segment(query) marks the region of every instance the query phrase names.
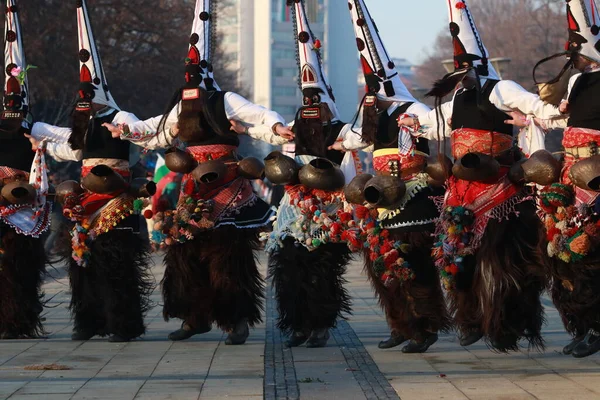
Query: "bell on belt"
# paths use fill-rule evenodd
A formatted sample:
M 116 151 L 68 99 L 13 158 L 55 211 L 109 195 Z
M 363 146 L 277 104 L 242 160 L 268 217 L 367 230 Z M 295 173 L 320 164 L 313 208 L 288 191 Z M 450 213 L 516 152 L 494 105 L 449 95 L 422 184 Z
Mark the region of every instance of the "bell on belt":
M 429 175 L 428 183 L 433 186 L 443 186 L 446 180 L 451 176 L 452 170 L 452 161 L 445 155 L 441 155 L 437 156 L 432 156 L 428 157 L 426 166 L 424 171 Z
M 364 192 L 364 198 L 371 206 L 386 207 L 390 207 L 400 202 L 406 193 L 406 186 L 400 177 L 394 176 L 375 176 L 365 185 Z
M 82 186 L 93 193 L 102 194 L 107 194 L 117 192 L 117 191 L 126 189 L 128 185 L 124 178 L 109 166 L 101 164 L 94 167 L 89 172 L 82 180 Z
M 327 159 L 323 158 L 317 158 L 312 160 L 306 165 L 302 167 L 299 173 L 299 177 L 300 183 L 310 188 L 328 191 L 335 191 L 343 188 L 345 184 L 345 177 L 339 166 Z
M 357 204 L 362 205 L 365 203 L 364 190 L 366 185 L 374 176 L 370 174 L 361 174 L 353 178 L 351 182 L 345 187 L 344 192 L 346 199 L 346 201 L 352 204 Z
M 177 148 L 172 148 L 167 150 L 165 154 L 165 164 L 169 170 L 177 173 L 186 174 L 190 173 L 198 164 L 191 154 L 181 150 Z
M 155 183 L 144 178 L 135 178 L 131 183 L 129 188 L 129 192 L 136 198 L 148 198 L 153 196 L 156 192 L 157 188 Z
M 594 156 L 584 159 L 575 163 L 571 168 L 569 172 L 569 177 L 575 186 L 585 190 L 600 192 L 600 155 L 594 155 Z
M 265 166 L 261 161 L 256 158 L 252 157 L 248 157 L 243 159 L 238 162 L 238 174 L 243 178 L 252 180 L 259 179 L 261 180 L 265 178 Z
M 499 162 L 489 155 L 474 152 L 472 153 L 467 153 L 456 162 L 452 168 L 452 173 L 456 178 L 467 181 L 486 182 L 493 180 L 498 177 L 500 170 L 500 166 Z
M 264 160 L 265 162 L 265 175 L 268 180 L 274 184 L 279 185 L 283 185 L 296 184 L 298 181 L 298 177 L 299 167 L 295 160 L 278 151 L 271 152 Z
M 558 182 L 560 178 L 561 166 L 560 162 L 549 152 L 545 150 L 538 150 L 531 155 L 528 159 L 521 160 L 513 165 L 510 170 L 508 176 L 512 183 L 528 183 L 532 182 L 540 185 L 547 186 L 553 183 Z
M 202 184 L 216 184 L 223 180 L 227 173 L 227 166 L 222 161 L 218 160 L 213 160 L 201 163 L 191 172 L 192 176 L 197 183 Z
M 69 180 L 61 183 L 56 187 L 55 192 L 55 199 L 59 204 L 64 205 L 64 202 L 67 196 L 74 194 L 75 195 L 81 195 L 84 191 L 79 182 L 73 180 Z
M 36 195 L 36 191 L 34 187 L 30 184 L 24 181 L 15 181 L 7 184 L 3 186 L 1 192 L 1 196 L 7 201 L 12 204 L 17 205 L 33 203 Z

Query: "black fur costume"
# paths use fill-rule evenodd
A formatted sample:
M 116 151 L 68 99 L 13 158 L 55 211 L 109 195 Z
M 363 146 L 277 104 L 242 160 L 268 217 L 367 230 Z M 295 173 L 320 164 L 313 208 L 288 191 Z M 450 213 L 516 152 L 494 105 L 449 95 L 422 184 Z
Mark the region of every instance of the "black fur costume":
M 192 327 L 206 326 L 216 322 L 219 327 L 225 331 L 231 331 L 240 320 L 247 319 L 251 328 L 261 321 L 262 302 L 264 298 L 262 278 L 257 268 L 254 252 L 259 248 L 258 229 L 242 229 L 225 225 L 212 230 L 198 233 L 193 240 L 182 244 L 175 244 L 168 247 L 165 257 L 166 270 L 162 283 L 162 290 L 164 301 L 163 315 L 165 319 L 180 318 Z
M 407 339 L 412 339 L 418 342 L 422 341 L 427 335 L 440 332 L 449 332 L 452 322 L 447 310 L 438 275 L 432 260 L 430 250 L 433 244 L 433 240 L 430 232 L 398 232 L 390 231 L 391 237 L 401 242 L 410 244 L 413 249 L 406 257 L 406 261 L 412 265 L 416 277 L 414 280 L 401 283 L 396 280 L 389 286 L 384 285 L 379 275 L 376 273 L 369 255 L 369 250 L 365 250 L 365 271 L 376 294 L 380 305 L 385 313 L 387 321 L 393 335 L 400 335 Z
M 38 337 L 44 333 L 40 316 L 43 309 L 41 286 L 45 272 L 45 254 L 42 239 L 18 234 L 12 228 L 2 224 L 0 232 L 4 253 L 0 257 L 0 338 Z
M 273 277 L 279 313 L 278 328 L 287 333 L 302 332 L 307 336 L 314 330 L 334 328 L 337 318 L 343 318 L 343 313 L 351 313 L 351 307 L 350 297 L 344 286 L 346 281 L 343 277 L 346 271 L 346 267 L 351 259 L 351 254 L 346 244 L 332 243 L 324 244 L 312 252 L 290 238 L 286 238 L 283 242 L 283 246 L 272 254 L 269 260 L 269 275 Z
M 80 266 L 69 256 L 69 274 L 72 296 L 70 307 L 74 321 L 74 331 L 91 335 L 118 335 L 126 339 L 132 339 L 145 334 L 144 317 L 149 308 L 149 297 L 153 288 L 149 270 L 149 241 L 129 228 L 137 227 L 139 216 L 133 215 L 124 220 L 114 229 L 97 237 L 90 245 L 91 255 L 87 266 Z M 70 236 L 68 240 L 70 248 Z
M 541 331 L 545 319 L 540 297 L 546 286 L 547 282 L 544 272 L 545 258 L 539 246 L 541 223 L 535 212 L 534 201 L 528 200 L 516 206 L 517 215 L 513 214 L 506 220 L 489 220 L 481 244 L 474 256 L 469 256 L 465 263 L 465 270 L 456 276 L 456 289 L 448 293 L 450 307 L 454 312 L 454 321 L 459 331 L 465 334 L 479 329 L 494 349 L 501 352 L 514 351 L 518 350 L 518 342 L 522 337 L 529 341 L 530 348 L 543 350 L 544 346 Z

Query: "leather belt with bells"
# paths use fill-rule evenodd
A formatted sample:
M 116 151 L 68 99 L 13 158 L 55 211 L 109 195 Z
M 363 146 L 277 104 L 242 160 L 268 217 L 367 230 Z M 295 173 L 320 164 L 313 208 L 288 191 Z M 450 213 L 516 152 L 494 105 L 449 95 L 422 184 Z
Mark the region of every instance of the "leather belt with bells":
M 583 158 L 588 158 L 599 154 L 598 151 L 598 144 L 595 142 L 590 142 L 587 146 L 567 148 L 565 148 L 565 154 L 571 156 L 576 159 Z
M 376 171 L 376 174 L 382 176 L 400 176 L 401 178 L 405 178 L 409 176 L 413 175 L 423 170 L 423 166 L 417 166 L 409 168 L 402 170 L 400 169 L 401 165 L 399 160 L 388 160 L 388 166 L 389 170 L 384 170 Z
M 222 162 L 233 160 L 233 161 L 237 161 L 238 160 L 237 155 L 237 151 L 233 150 L 216 159 L 217 160 L 224 161 Z M 215 160 L 210 153 L 206 155 L 206 161 L 210 161 Z

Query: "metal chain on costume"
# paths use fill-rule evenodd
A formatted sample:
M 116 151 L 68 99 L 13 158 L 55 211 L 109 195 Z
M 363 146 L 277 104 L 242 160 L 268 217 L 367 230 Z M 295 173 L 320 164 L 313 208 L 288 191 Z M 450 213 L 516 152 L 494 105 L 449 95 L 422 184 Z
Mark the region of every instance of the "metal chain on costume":
M 209 48 L 210 53 L 207 61 L 212 65 L 212 57 L 215 52 L 215 42 L 217 26 L 218 4 L 218 0 L 209 0 L 209 12 L 210 16 L 211 24 L 210 28 Z
M 587 7 L 585 5 L 585 0 L 579 0 L 583 14 L 584 14 L 585 21 L 588 28 L 592 27 L 591 22 L 592 21 L 588 13 Z M 594 4 L 594 0 L 590 0 L 590 7 L 593 13 L 594 7 L 593 9 Z
M 291 14 L 293 26 L 293 31 L 294 39 L 296 44 L 295 48 L 296 58 L 296 63 L 299 71 L 297 77 L 297 84 L 300 90 L 302 90 L 301 77 L 302 74 L 300 58 L 300 46 L 298 45 L 299 41 L 298 32 L 298 22 L 297 18 L 298 18 L 295 7 L 293 7 L 293 3 L 289 3 L 285 4 L 291 8 Z

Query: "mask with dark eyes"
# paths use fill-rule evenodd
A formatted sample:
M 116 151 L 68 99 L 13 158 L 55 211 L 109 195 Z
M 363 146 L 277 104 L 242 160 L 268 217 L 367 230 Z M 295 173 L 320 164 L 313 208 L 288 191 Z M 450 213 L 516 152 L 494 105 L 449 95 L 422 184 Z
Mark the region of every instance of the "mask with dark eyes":
M 317 105 L 321 103 L 321 96 L 318 94 L 314 94 L 311 96 L 304 96 L 303 99 L 303 106 L 310 106 Z

